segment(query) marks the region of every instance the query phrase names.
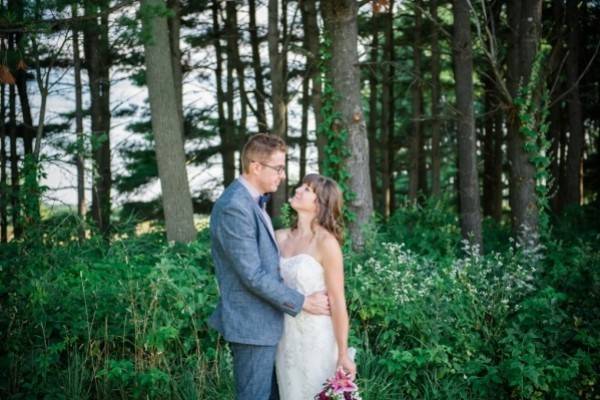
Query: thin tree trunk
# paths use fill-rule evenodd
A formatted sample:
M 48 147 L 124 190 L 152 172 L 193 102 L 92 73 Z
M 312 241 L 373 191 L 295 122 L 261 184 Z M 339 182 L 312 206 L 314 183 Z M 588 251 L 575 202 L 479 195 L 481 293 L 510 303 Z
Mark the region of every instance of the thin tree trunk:
M 9 121 L 10 149 L 11 173 L 11 198 L 12 214 L 13 238 L 17 239 L 21 237 L 22 229 L 20 218 L 21 213 L 20 200 L 19 202 L 20 189 L 19 164 L 18 166 L 19 157 L 17 151 L 16 114 L 16 99 L 15 86 L 10 84 L 9 89 Z
M 226 118 L 224 109 L 224 105 L 226 101 L 222 86 L 222 49 L 220 41 L 221 33 L 219 21 L 220 5 L 220 0 L 213 0 L 212 5 L 213 31 L 213 43 L 215 48 L 216 58 L 215 75 L 217 90 L 218 129 L 221 142 L 221 153 L 223 166 L 224 186 L 226 187 L 235 179 L 235 163 L 232 139 L 233 132 L 226 130 Z
M 427 141 L 424 119 L 423 71 L 422 54 L 423 42 L 422 38 L 423 32 L 422 16 L 423 4 L 422 0 L 417 0 L 415 10 L 416 18 L 415 35 L 415 46 L 419 55 L 415 59 L 415 78 L 418 83 L 416 89 L 418 93 L 417 97 L 420 103 L 418 106 L 419 114 L 417 118 L 420 127 L 418 130 L 419 134 L 418 139 L 418 192 L 426 196 L 428 191 L 427 182 L 427 164 L 426 160 L 427 156 L 425 149 Z
M 525 142 L 520 130 L 521 125 L 518 114 L 518 108 L 513 102 L 509 118 L 509 137 L 508 150 L 510 170 L 510 198 L 513 232 L 521 242 L 530 245 L 537 243 L 538 233 L 538 209 L 535 188 L 535 170 L 524 147 Z M 508 4 L 508 19 L 511 38 L 508 56 L 508 87 L 514 101 L 520 88 L 528 84 L 539 41 L 541 20 L 541 0 L 530 0 L 523 2 L 516 0 L 510 0 Z M 533 96 L 540 97 L 534 92 Z
M 247 122 L 247 109 L 250 104 L 247 95 L 245 87 L 245 80 L 244 67 L 240 57 L 239 48 L 239 41 L 236 2 L 227 2 L 226 7 L 226 20 L 227 34 L 228 56 L 228 65 L 231 63 L 236 73 L 238 84 L 238 89 L 240 101 L 240 119 L 237 125 L 237 141 L 242 141 L 245 136 L 245 129 Z
M 561 212 L 564 208 L 566 195 L 565 191 L 568 186 L 567 181 L 566 168 L 567 160 L 568 138 L 567 134 L 568 126 L 567 118 L 564 114 L 568 108 L 563 104 L 562 109 L 563 114 L 560 115 L 560 126 L 559 151 L 560 153 L 558 174 L 559 178 L 559 209 Z
M 278 0 L 269 0 L 268 5 L 268 33 L 269 55 L 271 70 L 273 121 L 271 133 L 280 137 L 285 140 L 287 133 L 286 121 L 287 109 L 285 99 L 285 95 L 284 62 L 285 58 L 283 53 L 279 48 L 279 9 Z M 270 203 L 272 217 L 275 218 L 279 217 L 281 207 L 284 203 L 287 183 L 283 183 L 273 195 L 273 199 Z M 285 8 L 282 12 L 286 12 Z
M 23 127 L 22 134 L 24 154 L 33 154 L 33 147 L 34 129 L 27 89 L 27 75 L 25 71 L 21 69 L 17 69 L 15 76 L 18 94 L 21 107 L 21 112 L 23 119 Z
M 256 0 L 248 0 L 249 8 L 249 21 L 250 39 L 252 51 L 252 63 L 255 79 L 255 89 L 256 107 L 257 111 L 256 113 L 258 128 L 260 132 L 267 132 L 268 128 L 265 107 L 265 94 L 261 61 L 260 57 L 258 32 L 256 22 Z
M 454 0 L 453 4 L 454 14 L 453 47 L 454 65 L 458 119 L 458 148 L 460 215 L 462 238 L 482 249 L 482 232 L 478 174 L 477 170 L 475 125 L 473 105 L 473 67 L 472 44 L 470 25 L 469 6 L 468 0 Z
M 389 1 L 389 12 L 385 14 L 383 18 L 384 24 L 383 28 L 385 40 L 384 49 L 384 59 L 382 79 L 385 83 L 382 87 L 382 94 L 381 99 L 382 103 L 381 128 L 382 162 L 381 167 L 382 175 L 382 206 L 384 218 L 389 218 L 391 209 L 392 169 L 390 161 L 390 145 L 392 141 L 394 118 L 393 74 L 394 41 L 393 20 L 393 0 Z
M 356 219 L 350 223 L 349 228 L 353 246 L 358 249 L 364 247 L 364 238 L 362 230 L 369 222 L 373 212 L 373 204 L 370 187 L 367 131 L 361 101 L 357 45 L 358 30 L 357 23 L 357 3 L 353 0 L 337 0 L 321 3 L 321 7 L 325 29 L 329 33 L 331 40 L 331 79 L 333 88 L 340 98 L 335 102 L 334 109 L 340 113 L 340 127 L 348 132 L 348 144 L 350 155 L 346 162 L 345 166 L 349 175 L 349 188 L 355 195 L 348 207 L 356 215 Z
M 379 145 L 377 138 L 378 125 L 378 109 L 377 105 L 379 97 L 378 89 L 377 76 L 379 61 L 378 53 L 379 49 L 379 25 L 380 13 L 373 13 L 372 20 L 372 39 L 370 53 L 370 58 L 371 66 L 369 70 L 369 112 L 367 125 L 369 146 L 369 166 L 371 185 L 371 189 L 372 197 L 374 202 L 375 208 L 380 214 L 384 215 L 383 204 L 380 198 L 377 186 L 378 175 L 377 160 L 377 156 Z
M 389 176 L 389 186 L 388 190 L 389 204 L 389 214 L 392 215 L 396 208 L 396 202 L 395 181 L 394 177 L 395 165 L 396 141 L 395 130 L 395 100 L 396 96 L 394 91 L 395 85 L 395 66 L 394 35 L 393 0 L 390 0 L 389 6 L 390 11 L 389 16 L 389 45 L 390 79 L 390 113 L 388 116 L 388 124 L 390 128 L 389 135 L 387 152 L 388 154 Z
M 227 109 L 225 123 L 225 134 L 229 136 L 228 140 L 230 144 L 228 151 L 231 151 L 234 165 L 235 165 L 235 147 L 232 145 L 238 141 L 238 126 L 235 120 L 235 105 L 234 98 L 235 86 L 234 77 L 233 44 L 231 44 L 231 35 L 227 12 L 226 14 L 224 30 L 226 45 L 226 81 L 225 102 Z M 231 2 L 226 2 L 226 7 L 228 7 Z M 235 178 L 232 174 L 231 179 Z
M 315 32 L 309 32 L 310 24 L 314 22 L 308 18 L 316 18 L 316 13 L 314 0 L 308 1 L 303 1 L 300 7 L 304 31 L 303 42 L 303 49 L 306 55 L 305 63 L 306 67 L 302 90 L 302 111 L 301 128 L 300 151 L 300 179 L 305 176 L 306 172 L 308 137 L 308 122 L 309 111 L 312 99 L 311 90 L 311 82 L 313 86 L 316 84 L 315 79 L 318 68 L 316 64 L 316 55 L 311 53 L 312 49 L 312 40 L 311 35 Z M 318 35 L 318 31 L 315 33 Z
M 562 189 L 560 185 L 561 181 L 561 165 L 560 161 L 561 139 L 564 136 L 563 131 L 563 113 L 561 101 L 554 101 L 550 109 L 550 137 L 551 143 L 549 151 L 549 157 L 551 158 L 550 171 L 552 179 L 552 184 L 550 192 L 552 196 L 551 203 L 552 211 L 557 214 L 562 211 Z
M 319 29 L 317 21 L 316 0 L 303 0 L 301 3 L 303 8 L 305 17 L 304 22 L 304 26 L 306 41 L 306 46 L 308 53 L 308 61 L 309 74 L 311 81 L 312 92 L 311 93 L 311 101 L 314 114 L 318 156 L 318 164 L 321 171 L 324 159 L 324 150 L 327 144 L 327 139 L 319 130 L 323 120 L 321 113 L 321 103 L 322 89 L 319 66 L 320 59 L 319 54 Z
M 432 78 L 431 85 L 432 89 L 431 94 L 431 132 L 432 136 L 431 147 L 431 173 L 432 195 L 438 198 L 441 194 L 441 162 L 440 139 L 441 123 L 440 119 L 441 107 L 440 101 L 441 97 L 440 72 L 441 74 L 439 36 L 439 31 L 438 4 L 438 0 L 430 0 L 430 12 L 433 23 L 432 27 L 431 42 L 431 70 Z
M 33 150 L 33 139 L 35 134 L 28 95 L 27 88 L 27 74 L 24 69 L 17 68 L 15 75 L 17 88 L 23 121 L 24 128 L 22 132 L 24 155 L 32 154 Z M 14 13 L 18 20 L 22 20 L 24 16 L 24 2 L 20 1 L 10 1 Z M 21 42 L 23 37 L 23 33 L 14 33 L 14 44 L 16 49 L 22 47 Z
M 557 81 L 556 87 L 552 93 L 550 112 L 549 140 L 550 140 L 549 156 L 551 161 L 550 167 L 550 171 L 552 182 L 550 190 L 551 200 L 551 208 L 554 214 L 560 213 L 562 209 L 562 192 L 565 188 L 560 186 L 561 178 L 561 165 L 560 161 L 561 139 L 564 135 L 563 130 L 564 122 L 562 101 L 556 99 L 564 89 L 562 89 L 563 83 L 561 73 L 561 66 L 564 55 L 564 24 L 565 26 L 564 0 L 553 0 L 552 3 L 553 28 L 551 32 L 550 40 L 552 44 L 555 57 L 551 58 L 552 63 L 549 68 L 550 71 L 548 83 L 550 88 Z
M 11 176 L 11 196 L 12 216 L 13 238 L 18 239 L 21 237 L 22 232 L 21 219 L 20 217 L 21 213 L 19 197 L 20 197 L 20 189 L 19 164 L 18 166 L 19 157 L 17 151 L 17 134 L 16 111 L 16 98 L 15 85 L 9 85 L 9 124 L 10 146 Z M 15 49 L 14 42 L 14 35 L 9 35 L 8 41 L 9 51 L 13 51 Z
M 7 229 L 8 225 L 7 206 L 7 199 L 9 196 L 9 191 L 7 185 L 6 153 L 5 140 L 6 136 L 5 113 L 6 115 L 5 98 L 5 84 L 0 82 L 0 243 L 7 243 L 8 239 Z
M 502 175 L 503 157 L 502 153 L 503 137 L 503 121 L 500 103 L 501 95 L 498 91 L 498 87 L 495 80 L 494 65 L 488 65 L 482 78 L 484 85 L 484 104 L 485 108 L 483 153 L 484 161 L 483 186 L 483 205 L 484 215 L 492 217 L 496 222 L 501 222 L 502 210 Z M 495 1 L 489 6 L 488 29 L 494 35 L 499 24 L 502 2 Z
M 420 170 L 422 159 L 421 153 L 422 145 L 422 104 L 423 106 L 422 95 L 421 64 L 421 31 L 422 23 L 421 18 L 422 0 L 415 0 L 414 16 L 415 20 L 414 27 L 413 52 L 413 80 L 411 88 L 412 120 L 412 131 L 409 138 L 409 166 L 408 170 L 409 178 L 409 186 L 408 197 L 411 202 L 416 202 L 419 190 L 424 185 L 419 181 L 422 174 Z
M 484 105 L 485 109 L 484 124 L 483 157 L 484 164 L 483 183 L 483 207 L 484 215 L 491 217 L 499 223 L 501 219 L 502 201 L 502 167 L 503 163 L 502 154 L 502 116 L 499 105 L 499 99 L 495 84 L 490 77 L 493 77 L 492 71 L 488 71 L 489 74 L 483 78 L 484 86 Z
M 283 99 L 285 106 L 286 104 L 285 123 L 285 134 L 284 139 L 287 143 L 288 137 L 289 115 L 287 111 L 287 106 L 289 103 L 289 93 L 287 85 L 288 73 L 288 51 L 290 40 L 290 33 L 288 30 L 288 17 L 287 13 L 288 7 L 288 0 L 281 0 L 282 41 L 281 52 L 282 58 L 282 65 Z M 283 191 L 282 198 L 282 205 L 289 197 L 289 185 L 287 181 L 283 181 L 285 183 L 278 188 L 278 192 Z M 285 170 L 286 177 L 290 176 L 289 171 L 290 164 L 288 160 L 286 157 Z M 275 205 L 276 207 L 279 200 L 275 200 Z M 280 197 L 277 193 L 274 197 Z
M 85 195 L 85 158 L 83 124 L 83 111 L 81 71 L 81 63 L 79 43 L 79 28 L 73 27 L 73 52 L 74 68 L 75 90 L 75 112 L 76 134 L 77 146 L 76 159 L 77 181 L 77 211 L 82 223 L 78 233 L 80 241 L 85 239 L 85 227 L 83 223 L 87 209 L 87 205 Z M 73 3 L 72 8 L 72 13 L 73 17 L 78 16 L 77 5 Z
M 502 178 L 503 168 L 505 164 L 503 147 L 505 142 L 504 133 L 504 120 L 502 110 L 498 110 L 495 116 L 494 131 L 494 155 L 493 157 L 496 162 L 495 166 L 491 171 L 495 185 L 492 194 L 492 203 L 494 206 L 491 210 L 491 215 L 496 221 L 500 222 L 502 218 L 503 188 Z
M 301 135 L 299 145 L 300 155 L 299 160 L 300 180 L 306 175 L 306 164 L 307 160 L 306 158 L 308 139 L 308 114 L 310 102 L 310 84 L 309 75 L 307 69 L 302 83 L 302 102 L 301 125 Z M 307 67 L 308 69 L 308 61 L 307 63 Z
M 164 214 L 168 240 L 186 243 L 194 240 L 196 233 L 194 225 L 192 204 L 188 180 L 180 120 L 177 108 L 177 94 L 171 60 L 164 57 L 164 54 L 171 54 L 167 21 L 164 16 L 153 16 L 147 27 L 152 34 L 152 41 L 147 41 L 144 45 L 147 80 L 152 118 L 152 125 L 156 146 L 156 155 L 161 185 Z M 141 6 L 150 9 L 160 7 L 164 0 L 142 0 Z
M 91 19 L 85 24 L 84 37 L 84 49 L 89 80 L 90 96 L 91 127 L 94 146 L 92 151 L 94 164 L 94 176 L 92 190 L 92 215 L 98 228 L 106 239 L 110 233 L 111 193 L 111 172 L 110 131 L 110 79 L 109 75 L 110 65 L 110 57 L 108 35 L 108 16 L 103 16 L 99 22 L 95 19 Z M 106 4 L 99 2 L 86 5 L 85 15 L 97 13 L 99 9 L 106 9 Z
M 567 86 L 570 90 L 567 101 L 568 107 L 569 137 L 566 170 L 567 179 L 566 180 L 567 186 L 565 192 L 565 206 L 574 205 L 581 205 L 583 198 L 583 149 L 585 140 L 583 122 L 583 113 L 580 95 L 579 84 L 577 80 L 579 77 L 579 57 L 580 51 L 579 18 L 578 1 L 567 1 L 566 12 L 568 31 L 568 52 L 566 66 Z

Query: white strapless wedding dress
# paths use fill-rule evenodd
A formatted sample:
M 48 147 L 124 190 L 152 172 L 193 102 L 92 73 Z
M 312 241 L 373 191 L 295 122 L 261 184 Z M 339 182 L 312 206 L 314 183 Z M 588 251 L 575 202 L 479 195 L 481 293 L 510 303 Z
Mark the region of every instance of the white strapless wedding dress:
M 326 380 L 334 375 L 337 361 L 338 349 L 334 334 L 333 324 L 330 316 L 320 316 L 312 315 L 302 311 L 295 318 L 285 314 L 283 335 L 278 345 L 276 357 L 276 369 L 280 400 L 312 400 L 316 394 L 320 392 Z M 306 295 L 326 289 L 323 266 L 308 254 L 299 254 L 292 257 L 281 259 L 280 267 L 282 276 L 286 285 Z

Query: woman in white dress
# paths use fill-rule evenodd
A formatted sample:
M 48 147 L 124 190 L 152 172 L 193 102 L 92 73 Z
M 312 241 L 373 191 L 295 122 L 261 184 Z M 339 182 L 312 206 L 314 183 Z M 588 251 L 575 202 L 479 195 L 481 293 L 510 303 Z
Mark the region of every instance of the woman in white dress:
M 286 284 L 306 295 L 321 291 L 326 291 L 330 302 L 331 316 L 320 316 L 302 312 L 295 317 L 285 316 L 283 336 L 279 343 L 276 358 L 276 369 L 280 400 L 310 400 L 321 391 L 323 383 L 336 372 L 337 368 L 343 368 L 354 379 L 356 372 L 355 364 L 348 354 L 348 342 L 349 320 L 345 301 L 343 259 L 341 248 L 343 237 L 342 214 L 342 194 L 335 180 L 316 174 L 309 174 L 304 178 L 301 186 L 296 189 L 295 194 L 290 200 L 291 207 L 297 212 L 297 218 L 291 229 L 277 230 L 276 235 L 281 253 L 281 274 Z

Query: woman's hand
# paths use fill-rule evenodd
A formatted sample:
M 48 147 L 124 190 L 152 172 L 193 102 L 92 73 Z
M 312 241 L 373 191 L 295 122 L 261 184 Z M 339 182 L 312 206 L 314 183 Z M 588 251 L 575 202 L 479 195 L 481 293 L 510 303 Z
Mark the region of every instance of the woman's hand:
M 354 381 L 356 377 L 356 364 L 346 355 L 338 357 L 337 368 L 335 369 L 339 369 L 341 368 L 346 372 L 350 374 L 350 378 Z

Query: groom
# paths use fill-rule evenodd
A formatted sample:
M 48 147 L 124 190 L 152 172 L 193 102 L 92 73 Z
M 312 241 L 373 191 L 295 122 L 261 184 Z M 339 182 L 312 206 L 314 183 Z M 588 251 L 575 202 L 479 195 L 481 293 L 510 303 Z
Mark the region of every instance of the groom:
M 274 135 L 258 134 L 251 137 L 245 145 L 242 154 L 243 174 L 227 188 L 214 205 L 211 215 L 210 225 L 213 259 L 220 291 L 220 300 L 208 323 L 221 333 L 229 344 L 233 354 L 236 400 L 261 400 L 278 399 L 274 376 L 276 346 L 282 334 L 284 312 L 294 317 L 302 310 L 314 314 L 329 315 L 329 304 L 326 294 L 321 292 L 306 297 L 284 284 L 279 272 L 279 251 L 270 218 L 265 210 L 266 194 L 275 192 L 285 176 L 286 145 L 282 139 Z

